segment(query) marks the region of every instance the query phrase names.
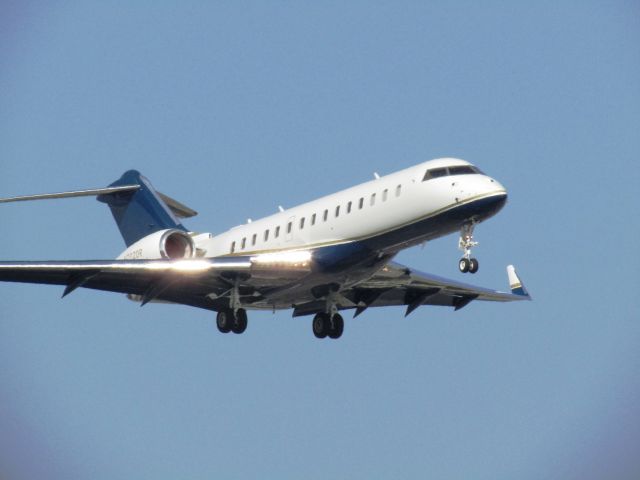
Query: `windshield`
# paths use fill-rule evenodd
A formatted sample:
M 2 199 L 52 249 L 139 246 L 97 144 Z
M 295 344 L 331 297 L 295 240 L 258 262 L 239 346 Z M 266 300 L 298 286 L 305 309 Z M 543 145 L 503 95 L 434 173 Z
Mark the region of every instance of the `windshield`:
M 458 166 L 440 167 L 427 170 L 423 178 L 423 181 L 446 176 L 469 174 L 482 174 L 482 171 L 476 167 L 471 165 L 460 165 Z

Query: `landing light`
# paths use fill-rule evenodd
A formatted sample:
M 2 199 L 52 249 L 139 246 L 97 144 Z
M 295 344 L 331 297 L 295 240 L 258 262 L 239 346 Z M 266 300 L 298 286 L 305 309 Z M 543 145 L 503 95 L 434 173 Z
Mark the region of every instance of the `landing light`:
M 147 269 L 158 270 L 164 270 L 168 269 L 176 271 L 189 273 L 194 272 L 200 272 L 205 271 L 211 268 L 211 264 L 204 260 L 193 260 L 187 259 L 185 260 L 174 261 L 168 264 L 166 263 L 151 263 L 146 266 Z
M 204 271 L 210 268 L 212 266 L 209 262 L 202 260 L 182 260 L 175 262 L 172 266 L 172 268 L 179 271 L 190 272 L 197 272 Z
M 304 251 L 277 252 L 258 255 L 251 258 L 251 263 L 266 264 L 290 264 L 302 266 L 306 266 L 312 258 L 311 252 L 303 250 Z

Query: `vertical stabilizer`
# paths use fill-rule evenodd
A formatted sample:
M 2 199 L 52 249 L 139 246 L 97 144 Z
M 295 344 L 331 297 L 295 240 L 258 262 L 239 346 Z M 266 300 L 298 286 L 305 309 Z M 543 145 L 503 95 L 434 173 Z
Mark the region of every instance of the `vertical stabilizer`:
M 138 185 L 138 189 L 99 195 L 97 199 L 109 206 L 121 234 L 128 247 L 143 237 L 158 231 L 168 229 L 178 229 L 187 231 L 148 180 L 136 170 L 128 170 L 117 180 L 108 186 L 112 187 Z

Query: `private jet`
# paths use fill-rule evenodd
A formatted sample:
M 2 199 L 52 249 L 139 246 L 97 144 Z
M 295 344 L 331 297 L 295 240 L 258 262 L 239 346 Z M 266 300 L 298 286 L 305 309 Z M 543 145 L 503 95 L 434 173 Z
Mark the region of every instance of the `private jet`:
M 507 267 L 510 292 L 502 292 L 418 271 L 392 260 L 400 251 L 459 231 L 458 247 L 463 252 L 458 264 L 460 272 L 472 274 L 478 271 L 479 262 L 472 254 L 475 227 L 499 212 L 507 202 L 507 191 L 501 184 L 467 161 L 442 157 L 383 176 L 376 174 L 372 180 L 288 209 L 280 207 L 277 213 L 258 220 L 250 221 L 218 234 L 192 232 L 182 224 L 183 220 L 198 214 L 194 210 L 155 189 L 139 171 L 129 170 L 107 187 L 0 199 L 0 203 L 85 196 L 94 196 L 109 207 L 127 248 L 114 260 L 44 261 L 0 261 L 0 281 L 64 285 L 63 298 L 80 287 L 122 293 L 142 305 L 152 302 L 181 304 L 217 312 L 216 321 L 219 332 L 241 334 L 247 329 L 247 310 L 275 310 L 293 309 L 293 317 L 312 316 L 312 332 L 318 338 L 340 338 L 345 327 L 341 312 L 353 309 L 355 318 L 371 307 L 406 306 L 405 317 L 423 305 L 447 306 L 459 310 L 473 301 L 509 302 L 532 299 L 511 265 Z

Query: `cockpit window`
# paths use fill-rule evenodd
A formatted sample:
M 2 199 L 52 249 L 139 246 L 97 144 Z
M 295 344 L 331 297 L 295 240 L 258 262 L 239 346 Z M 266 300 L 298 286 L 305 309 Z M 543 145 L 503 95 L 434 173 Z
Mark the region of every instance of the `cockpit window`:
M 477 167 L 469 165 L 458 165 L 460 166 L 455 166 L 436 168 L 427 170 L 423 178 L 423 181 L 446 176 L 468 174 L 483 174 Z
M 449 167 L 449 174 L 451 175 L 472 174 L 476 173 L 472 167 L 470 166 L 452 166 L 454 167 Z
M 429 180 L 429 179 L 441 177 L 446 176 L 448 175 L 447 168 L 445 167 L 443 168 L 438 168 L 427 170 L 427 171 L 423 179 L 423 181 Z

